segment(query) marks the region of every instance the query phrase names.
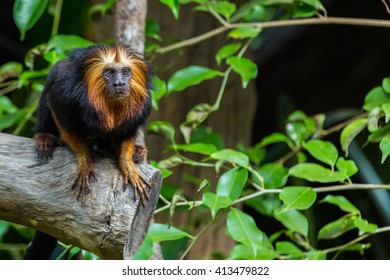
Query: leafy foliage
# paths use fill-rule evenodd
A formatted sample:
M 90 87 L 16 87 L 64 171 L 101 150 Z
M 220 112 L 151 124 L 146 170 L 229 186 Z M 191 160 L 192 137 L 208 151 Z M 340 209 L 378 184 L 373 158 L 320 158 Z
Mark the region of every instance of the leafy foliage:
M 176 249 L 183 259 L 202 233 L 218 221 L 222 221 L 227 236 L 237 243 L 226 259 L 327 259 L 331 253 L 348 250 L 360 252 L 370 247 L 356 239 L 345 245 L 328 248 L 318 247 L 317 240 L 334 239 L 355 229 L 359 237 L 378 233 L 378 226 L 364 219 L 360 210 L 344 196 L 329 194 L 319 202 L 317 196 L 319 192 L 354 189 L 353 176 L 359 171 L 354 161 L 340 156 L 343 151 L 347 158 L 350 145 L 361 132 L 365 131 L 369 143 L 379 143 L 383 164 L 390 154 L 390 78 L 385 78 L 380 86 L 373 89 L 367 94 L 363 108 L 365 113 L 343 123 L 340 138 L 341 152 L 336 144 L 325 140 L 324 115 L 310 117 L 301 111 L 293 112 L 285 121 L 285 130 L 268 135 L 251 147 L 225 147 L 223 136 L 203 123 L 215 112 L 219 111 L 231 72 L 240 76 L 243 90 L 258 74 L 257 65 L 248 57 L 248 47 L 263 33 L 255 22 L 265 22 L 284 12 L 294 18 L 306 18 L 321 14 L 326 16 L 326 9 L 319 0 L 266 0 L 250 1 L 238 7 L 233 1 L 189 0 L 159 0 L 177 20 L 180 16 L 180 6 L 191 5 L 195 12 L 209 13 L 219 21 L 226 34 L 226 44 L 220 47 L 215 57 L 220 69 L 213 69 L 205 65 L 189 65 L 182 69 L 174 69 L 174 73 L 165 80 L 157 72 L 154 78 L 153 108 L 158 111 L 160 99 L 171 98 L 210 79 L 221 80 L 221 86 L 214 104 L 193 104 L 186 117 L 178 127 L 164 120 L 149 122 L 147 134 L 158 134 L 168 141 L 166 158 L 151 163 L 160 169 L 165 179 L 176 173 L 175 168 L 181 165 L 188 165 L 215 170 L 217 181 L 215 186 L 211 185 L 212 178 L 197 178 L 195 174 L 185 174 L 187 180 L 197 186 L 192 197 L 182 194 L 177 186 L 164 184 L 161 196 L 161 204 L 156 213 L 169 209 L 169 221 L 165 224 L 152 224 L 141 248 L 133 259 L 149 259 L 152 255 L 154 243 L 159 242 L 164 246 Z M 42 91 L 45 79 L 51 67 L 59 60 L 67 56 L 71 49 L 92 45 L 89 41 L 79 36 L 54 33 L 49 40 L 33 48 L 26 54 L 25 63 L 9 62 L 0 67 L 0 129 L 18 134 L 27 126 L 32 125 L 37 104 L 37 97 Z M 14 18 L 22 39 L 40 18 L 47 7 L 49 1 L 27 0 L 15 0 Z M 167 46 L 157 21 L 149 20 L 146 26 L 146 55 L 163 55 L 167 52 L 181 47 L 180 42 Z M 192 233 L 193 225 L 180 229 L 170 224 L 177 211 L 208 213 L 206 221 L 202 221 L 202 230 L 198 233 Z M 337 207 L 343 212 L 342 216 L 317 229 L 307 213 L 313 206 L 322 207 L 326 204 Z M 280 223 L 282 230 L 275 232 L 265 232 L 253 217 L 239 208 L 242 202 L 257 213 L 270 217 Z M 18 108 L 7 94 L 14 90 L 23 88 L 29 90 L 31 97 L 24 107 Z M 288 151 L 280 158 L 271 162 L 265 160 L 265 156 L 273 145 L 284 145 Z M 107 14 L 115 0 L 90 7 L 89 13 Z M 85 259 L 97 258 L 87 252 L 64 245 L 70 257 L 81 253 Z M 0 222 L 0 238 L 13 228 L 10 223 Z M 37 67 L 37 59 L 44 59 L 45 67 Z M 59 21 L 60 14 L 56 12 L 53 25 Z M 19 229 L 20 235 L 28 231 Z

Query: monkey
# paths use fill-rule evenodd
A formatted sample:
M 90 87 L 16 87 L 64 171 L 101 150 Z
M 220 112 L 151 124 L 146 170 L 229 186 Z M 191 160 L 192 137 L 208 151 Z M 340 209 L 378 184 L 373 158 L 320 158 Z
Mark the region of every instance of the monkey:
M 113 150 L 117 154 L 119 169 L 123 178 L 123 186 L 124 190 L 131 184 L 135 200 L 139 194 L 142 205 L 149 200 L 148 189 L 151 185 L 141 176 L 136 168 L 135 163 L 143 161 L 147 153 L 146 147 L 136 145 L 137 132 L 145 123 L 151 109 L 151 78 L 152 74 L 151 65 L 144 59 L 142 55 L 123 46 L 92 45 L 92 46 L 73 50 L 68 57 L 56 63 L 50 71 L 38 105 L 36 132 L 34 137 L 36 154 L 40 160 L 48 160 L 52 158 L 54 147 L 60 144 L 59 138 L 67 144 L 76 155 L 78 174 L 71 185 L 72 189 L 78 188 L 77 200 L 84 204 L 87 196 L 91 191 L 91 182 L 97 180 L 91 153 L 93 147 Z

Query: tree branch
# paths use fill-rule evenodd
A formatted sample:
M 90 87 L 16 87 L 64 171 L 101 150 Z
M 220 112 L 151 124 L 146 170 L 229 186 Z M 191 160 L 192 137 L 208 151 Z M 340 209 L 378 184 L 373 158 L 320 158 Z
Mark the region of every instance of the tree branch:
M 151 189 L 149 202 L 143 207 L 138 199 L 134 201 L 132 187 L 123 192 L 123 181 L 115 160 L 108 155 L 101 152 L 93 153 L 98 182 L 92 182 L 92 189 L 84 206 L 76 200 L 78 190 L 71 190 L 72 183 L 77 174 L 77 166 L 75 156 L 69 149 L 62 147 L 56 147 L 53 158 L 45 163 L 39 162 L 36 156 L 33 143 L 31 139 L 0 133 L 0 219 L 35 228 L 52 236 L 66 243 L 72 244 L 89 251 L 105 259 L 126 259 L 131 257 L 142 243 L 159 197 L 162 179 L 161 174 L 158 170 L 146 164 L 138 165 L 139 169 L 151 185 Z

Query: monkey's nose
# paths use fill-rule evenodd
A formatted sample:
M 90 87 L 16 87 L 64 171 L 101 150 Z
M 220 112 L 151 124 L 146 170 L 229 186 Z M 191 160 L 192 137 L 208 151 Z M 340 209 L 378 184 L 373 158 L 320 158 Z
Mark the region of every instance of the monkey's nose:
M 122 81 L 116 81 L 115 83 L 114 81 L 114 86 L 117 87 L 121 87 L 125 86 L 125 83 Z

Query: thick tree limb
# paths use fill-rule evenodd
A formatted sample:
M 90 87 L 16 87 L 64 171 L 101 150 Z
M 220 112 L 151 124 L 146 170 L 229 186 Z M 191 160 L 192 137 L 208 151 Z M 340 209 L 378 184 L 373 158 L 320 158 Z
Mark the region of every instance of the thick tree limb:
M 138 166 L 139 170 L 145 175 L 145 179 L 151 183 L 151 190 L 149 202 L 143 207 L 138 199 L 134 201 L 132 188 L 123 191 L 122 179 L 114 158 L 99 151 L 94 154 L 95 167 L 98 181 L 92 183 L 92 190 L 84 206 L 76 200 L 78 190 L 72 190 L 71 185 L 77 174 L 77 166 L 75 156 L 67 147 L 56 147 L 52 160 L 42 164 L 37 158 L 34 149 L 33 141 L 29 139 L 0 133 L 0 219 L 35 228 L 52 236 L 64 242 L 75 245 L 94 253 L 104 259 L 127 259 L 138 249 L 148 229 L 149 223 L 158 200 L 162 177 L 159 171 L 145 163 Z

